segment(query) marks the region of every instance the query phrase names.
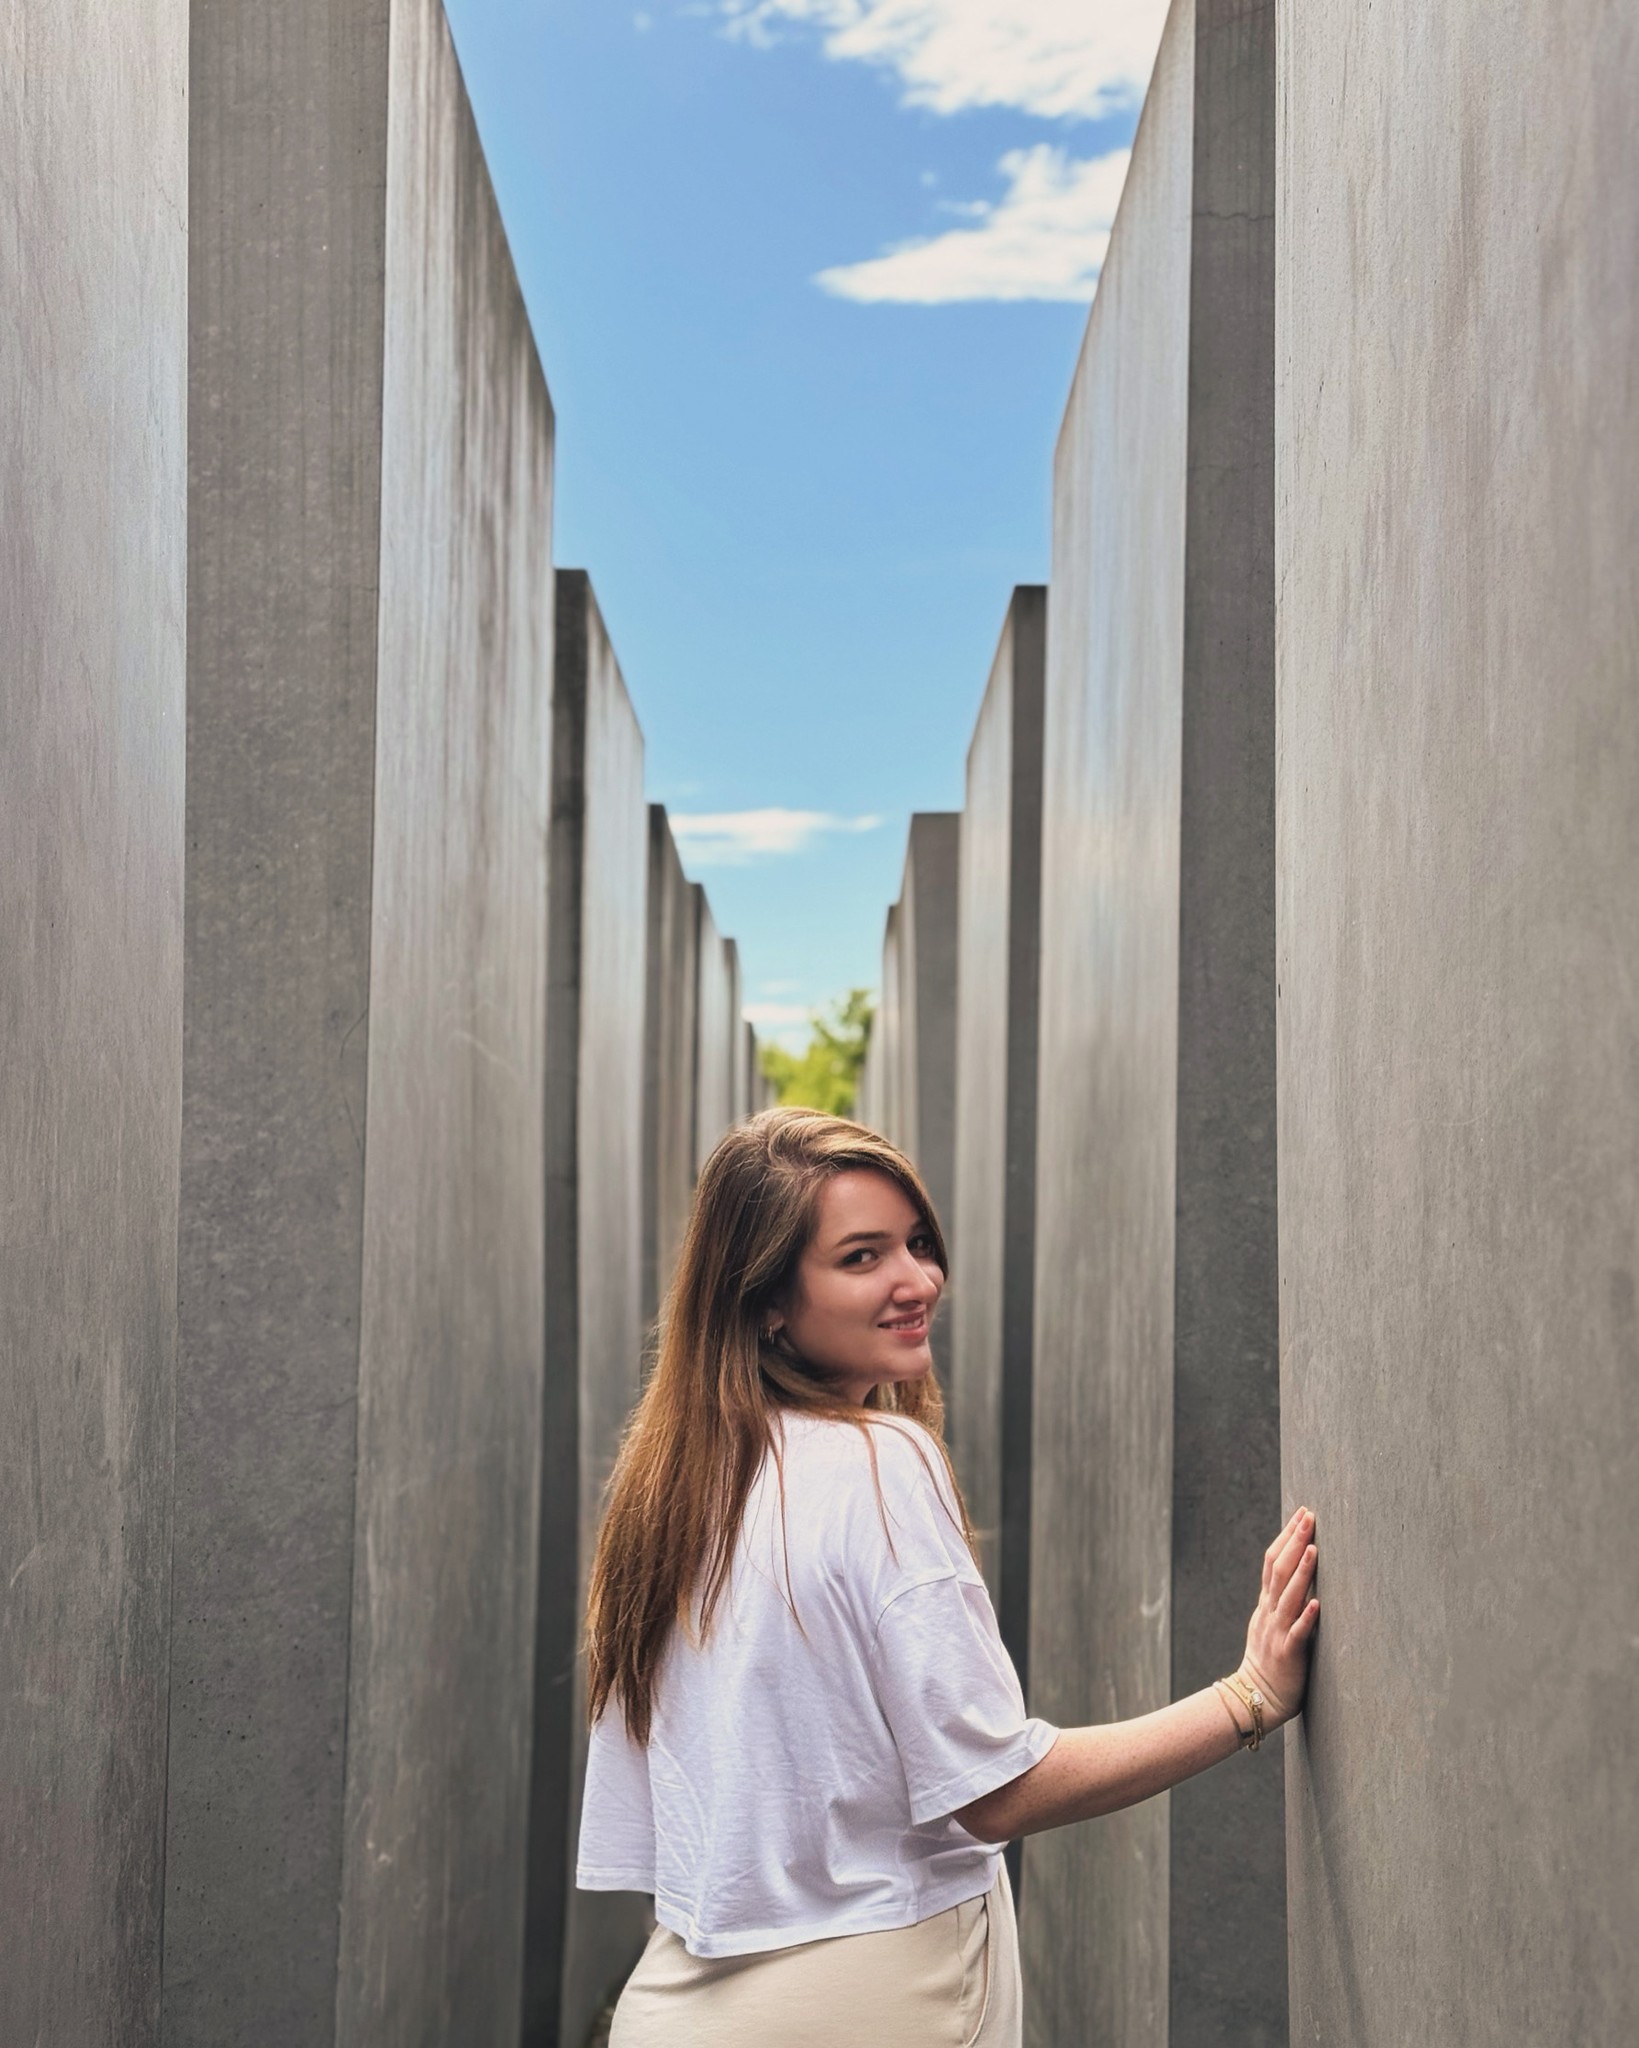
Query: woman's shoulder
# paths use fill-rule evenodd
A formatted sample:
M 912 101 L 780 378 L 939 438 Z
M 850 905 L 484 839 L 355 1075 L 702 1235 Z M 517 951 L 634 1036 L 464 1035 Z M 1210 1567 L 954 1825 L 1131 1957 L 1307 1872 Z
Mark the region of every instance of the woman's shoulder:
M 862 1410 L 858 1418 L 784 1410 L 773 1423 L 783 1450 L 808 1462 L 851 1468 L 857 1465 L 869 1473 L 874 1453 L 876 1463 L 905 1471 L 943 1466 L 943 1452 L 932 1432 L 908 1416 L 876 1410 Z
M 800 1475 L 824 1486 L 833 1499 L 852 1498 L 867 1506 L 874 1518 L 885 1505 L 895 1515 L 936 1504 L 943 1513 L 955 1514 L 943 1447 L 931 1432 L 908 1416 L 869 1410 L 861 1420 L 791 1413 L 783 1417 L 783 1451 L 789 1479 Z

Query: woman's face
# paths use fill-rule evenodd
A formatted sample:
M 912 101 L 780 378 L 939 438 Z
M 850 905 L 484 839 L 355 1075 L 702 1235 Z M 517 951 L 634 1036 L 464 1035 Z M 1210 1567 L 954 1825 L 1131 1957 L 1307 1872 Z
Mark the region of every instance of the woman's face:
M 917 1379 L 931 1370 L 930 1325 L 945 1281 L 924 1219 L 895 1180 L 871 1169 L 835 1173 L 826 1183 L 813 1238 L 801 1258 L 793 1300 L 771 1319 L 771 1329 L 781 1329 L 802 1359 L 837 1383 L 846 1398 L 861 1403 L 874 1386 Z

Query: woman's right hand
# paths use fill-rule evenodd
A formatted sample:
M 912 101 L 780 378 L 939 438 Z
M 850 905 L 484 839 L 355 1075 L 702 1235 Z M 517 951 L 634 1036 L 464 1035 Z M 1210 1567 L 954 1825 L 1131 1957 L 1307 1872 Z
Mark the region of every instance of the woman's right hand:
M 1270 1710 L 1264 1723 L 1269 1729 L 1290 1719 L 1301 1709 L 1307 1678 L 1312 1639 L 1319 1618 L 1320 1602 L 1310 1596 L 1317 1564 L 1317 1549 L 1313 1542 L 1314 1516 L 1306 1507 L 1299 1507 L 1265 1553 L 1260 1600 L 1249 1626 L 1241 1674 L 1262 1692 Z

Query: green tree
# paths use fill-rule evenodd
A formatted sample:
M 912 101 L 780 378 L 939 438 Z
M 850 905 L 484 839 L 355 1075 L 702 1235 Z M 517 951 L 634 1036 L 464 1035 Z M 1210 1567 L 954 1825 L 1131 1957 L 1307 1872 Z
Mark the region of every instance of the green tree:
M 813 1108 L 844 1117 L 853 1114 L 859 1077 L 869 1039 L 874 1011 L 869 991 L 857 988 L 810 1016 L 811 1034 L 807 1048 L 796 1055 L 777 1045 L 764 1046 L 761 1054 L 762 1072 L 775 1086 L 780 1104 Z

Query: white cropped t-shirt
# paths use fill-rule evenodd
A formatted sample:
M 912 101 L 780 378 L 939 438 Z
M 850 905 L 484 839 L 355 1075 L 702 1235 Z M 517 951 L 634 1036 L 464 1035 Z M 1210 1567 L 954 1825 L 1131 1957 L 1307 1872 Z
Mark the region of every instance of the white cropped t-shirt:
M 931 1436 L 904 1417 L 884 1417 L 866 1425 L 787 1413 L 782 1419 L 784 1522 L 779 1474 L 771 1448 L 750 1493 L 729 1587 L 705 1643 L 677 1629 L 662 1661 L 649 1745 L 632 1743 L 614 1701 L 591 1732 L 576 1876 L 583 1889 L 651 1892 L 657 1917 L 696 1956 L 740 1955 L 824 1938 L 907 1926 L 989 1891 L 1002 1852 L 961 1828 L 952 1813 L 1026 1771 L 1051 1749 L 1057 1730 L 1026 1715 L 1018 1678 L 1000 1638 L 990 1600 L 963 1538 L 941 1452 Z M 882 1498 L 872 1484 L 873 1445 Z

